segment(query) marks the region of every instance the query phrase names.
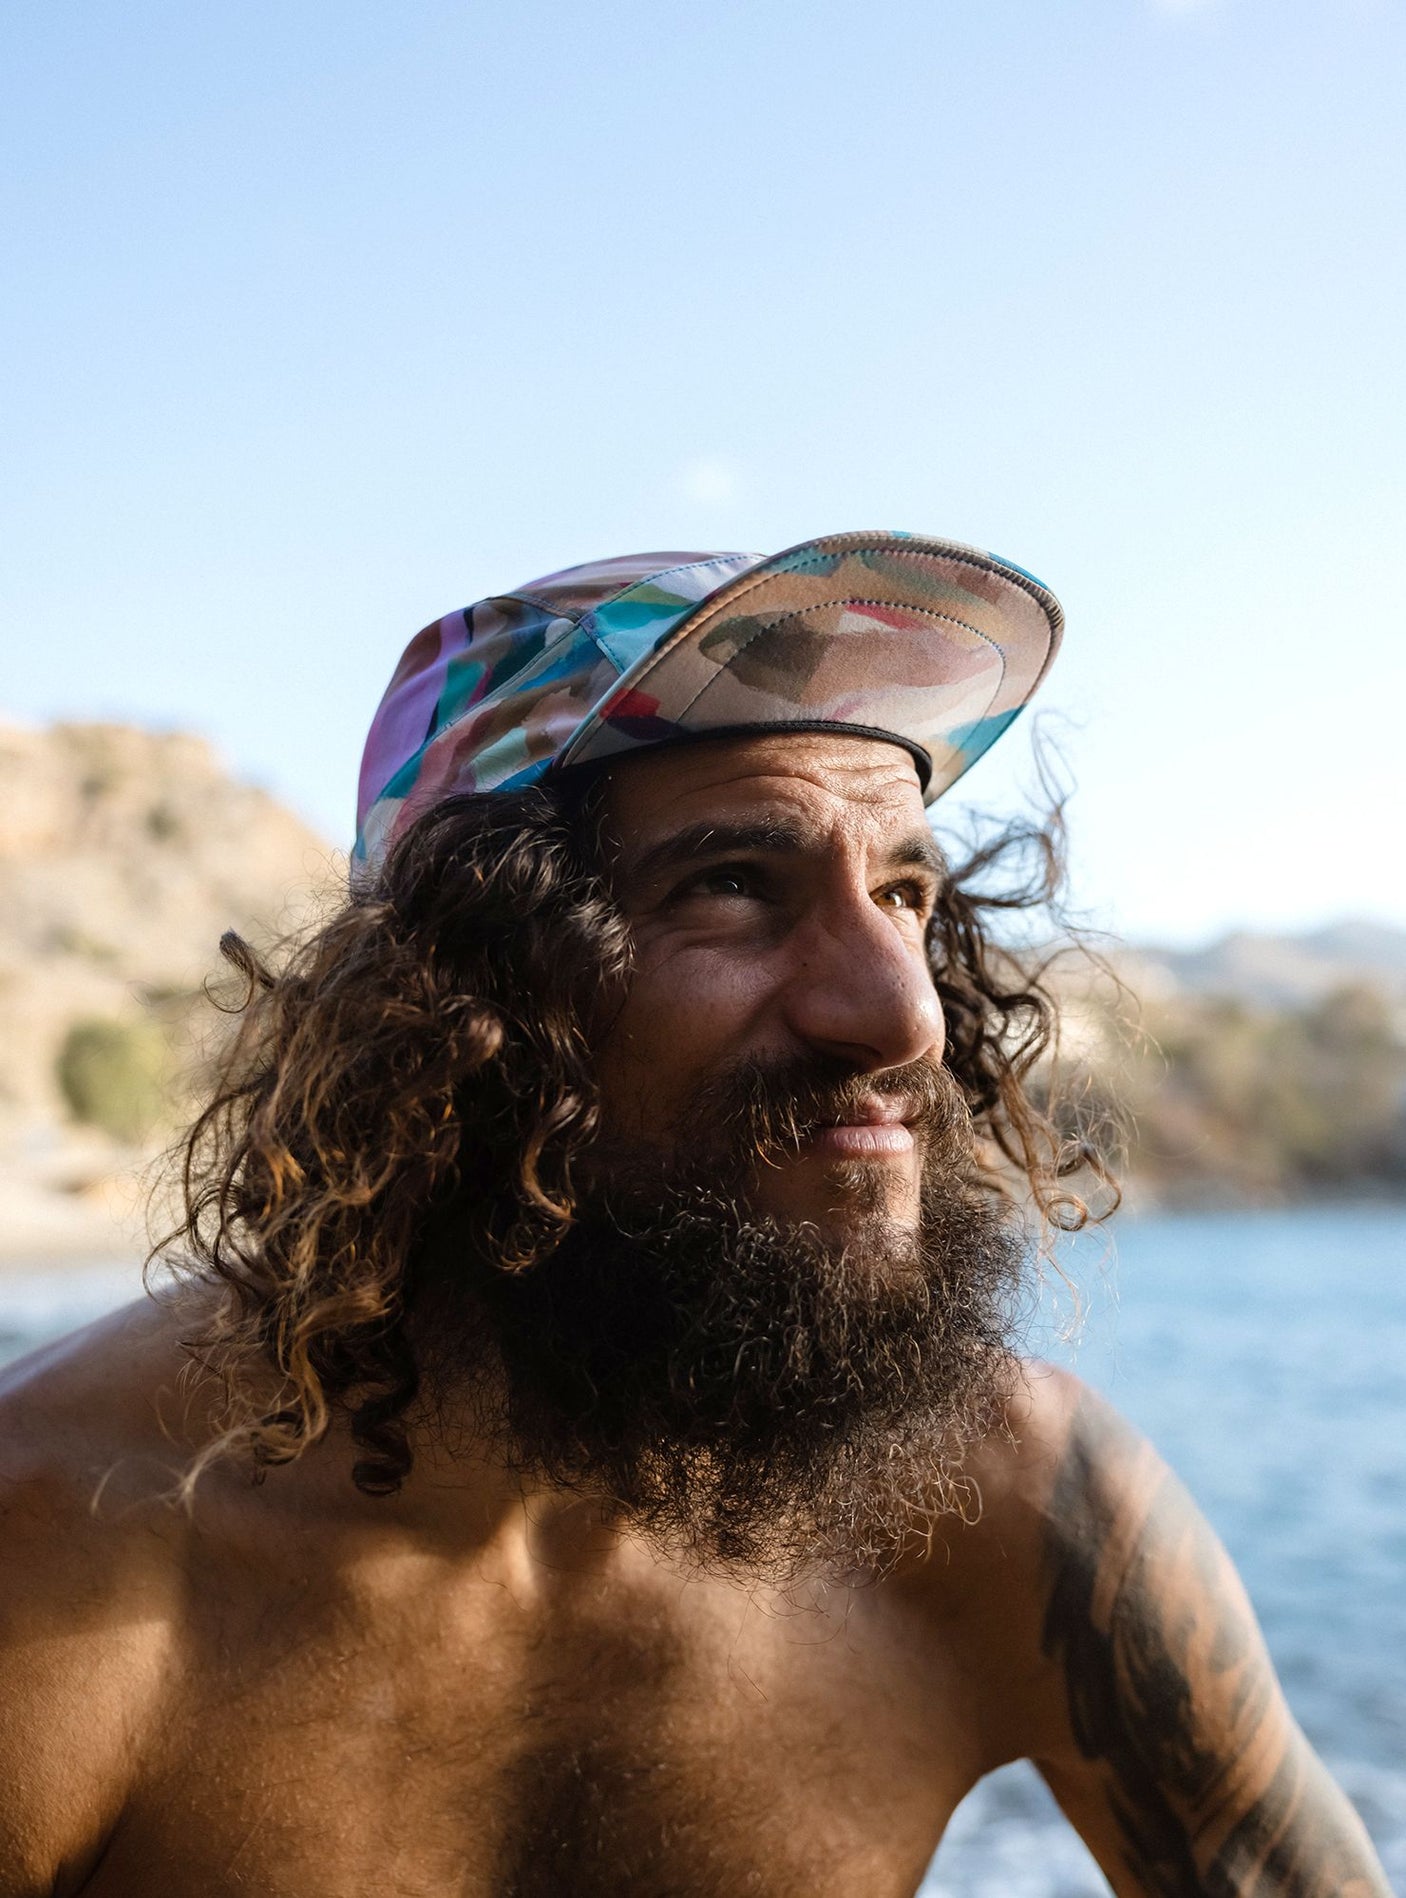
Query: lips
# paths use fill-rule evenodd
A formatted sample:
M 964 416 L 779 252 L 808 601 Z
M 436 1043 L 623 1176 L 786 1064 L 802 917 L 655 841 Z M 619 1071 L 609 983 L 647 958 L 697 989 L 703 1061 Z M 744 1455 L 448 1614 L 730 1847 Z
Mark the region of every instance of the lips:
M 870 1097 L 844 1109 L 843 1117 L 831 1123 L 816 1126 L 803 1144 L 811 1151 L 839 1158 L 891 1158 L 910 1154 L 914 1148 L 914 1135 L 907 1121 L 911 1109 L 908 1103 L 896 1098 Z

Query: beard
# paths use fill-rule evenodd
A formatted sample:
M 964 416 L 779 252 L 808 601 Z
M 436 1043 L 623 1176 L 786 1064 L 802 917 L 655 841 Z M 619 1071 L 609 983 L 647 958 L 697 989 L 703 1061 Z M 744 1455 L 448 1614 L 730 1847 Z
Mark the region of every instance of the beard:
M 997 1425 L 1014 1382 L 1013 1315 L 1024 1278 L 1025 1247 L 1006 1212 L 978 1182 L 970 1115 L 950 1074 L 930 1062 L 865 1077 L 819 1058 L 765 1067 L 753 1063 L 707 1084 L 679 1119 L 689 1135 L 666 1151 L 598 1145 L 591 1188 L 554 1253 L 519 1274 L 484 1265 L 462 1325 L 437 1322 L 439 1374 L 479 1359 L 475 1407 L 508 1462 L 523 1473 L 594 1496 L 641 1535 L 689 1565 L 785 1578 L 812 1568 L 834 1573 L 880 1572 L 964 1502 L 963 1456 Z M 813 1128 L 842 1120 L 862 1095 L 900 1094 L 922 1157 L 921 1208 L 914 1224 L 890 1218 L 883 1164 L 846 1161 L 826 1171 L 843 1222 L 836 1231 L 751 1211 L 747 1189 L 758 1168 L 796 1151 Z

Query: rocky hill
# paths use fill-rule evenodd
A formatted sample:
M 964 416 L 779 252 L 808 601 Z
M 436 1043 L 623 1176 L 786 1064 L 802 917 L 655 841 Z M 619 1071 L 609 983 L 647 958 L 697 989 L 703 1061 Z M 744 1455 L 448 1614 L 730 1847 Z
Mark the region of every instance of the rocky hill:
M 1307 1197 L 1406 1196 L 1406 933 L 1375 923 L 1350 921 L 1295 936 L 1237 932 L 1196 952 L 1124 947 L 1108 957 L 1119 983 L 1101 978 L 1073 955 L 1062 978 L 1074 1076 L 1091 1103 L 1114 1111 L 1129 1127 L 1128 1179 L 1132 1201 L 1177 1205 L 1280 1203 Z
M 297 929 L 345 887 L 346 861 L 265 792 L 236 780 L 199 738 L 106 725 L 61 725 L 37 731 L 0 725 L 0 1265 L 137 1253 L 142 1166 L 172 1130 L 197 1022 L 211 1020 L 200 989 L 218 965 L 217 940 L 230 927 L 263 942 Z M 1130 1166 L 1134 1198 L 1171 1203 L 1284 1199 L 1314 1192 L 1406 1191 L 1406 933 L 1359 921 L 1288 938 L 1241 933 L 1198 952 L 1127 948 L 1114 958 L 1127 989 L 1068 978 L 1066 1044 L 1087 1099 L 1130 1110 L 1136 1124 Z
M 37 730 L 0 725 L 0 1259 L 105 1252 L 130 1241 L 111 1225 L 136 1204 L 131 1168 L 162 1133 L 158 1114 L 141 1112 L 143 1063 L 152 1088 L 166 1088 L 179 1071 L 183 1027 L 204 980 L 218 966 L 218 937 L 231 926 L 265 941 L 299 926 L 346 872 L 326 843 L 266 793 L 233 778 L 203 741 L 187 735 L 76 723 Z M 113 1061 L 126 1062 L 113 1095 Z

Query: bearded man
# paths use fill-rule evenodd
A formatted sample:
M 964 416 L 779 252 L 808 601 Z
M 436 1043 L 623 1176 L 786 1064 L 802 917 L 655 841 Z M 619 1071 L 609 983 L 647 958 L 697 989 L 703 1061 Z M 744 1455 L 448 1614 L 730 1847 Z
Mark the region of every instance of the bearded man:
M 232 940 L 249 992 L 217 1092 L 187 1145 L 179 1284 L 12 1370 L 4 1387 L 0 1894 L 476 1898 L 911 1895 L 962 1795 L 1003 1761 L 1033 1758 L 1120 1894 L 1383 1894 L 1366 1835 L 1290 1720 L 1240 1585 L 1207 1526 L 1150 1449 L 1074 1380 L 1018 1358 L 1012 1331 L 1027 1269 L 1018 1200 L 1056 1224 L 1078 1220 L 1069 1149 L 1025 1083 L 1053 1028 L 1049 996 L 987 933 L 992 857 L 949 867 L 924 814 L 1030 698 L 1058 643 L 1060 608 L 1038 581 L 994 557 L 915 536 L 849 533 L 776 555 L 646 555 L 558 574 L 438 621 L 408 647 L 371 728 L 349 902 L 275 972 Z

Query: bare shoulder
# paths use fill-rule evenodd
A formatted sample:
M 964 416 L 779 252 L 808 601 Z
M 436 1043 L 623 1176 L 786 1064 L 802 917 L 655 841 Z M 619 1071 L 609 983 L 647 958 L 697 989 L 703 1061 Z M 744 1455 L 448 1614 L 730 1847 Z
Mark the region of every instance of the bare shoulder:
M 30 1356 L 0 1373 L 0 1695 L 6 1718 L 0 1724 L 0 1896 L 73 1889 L 117 1818 L 167 1673 L 181 1587 L 181 1518 L 167 1500 L 178 1456 L 161 1423 L 161 1393 L 175 1382 L 181 1359 L 172 1314 L 143 1302 Z
M 1291 1719 L 1240 1577 L 1203 1514 L 1150 1444 L 1112 1407 L 1070 1375 L 1031 1366 L 1007 1423 L 972 1460 L 984 1507 L 964 1537 L 954 1538 L 954 1563 L 972 1604 L 964 1618 L 975 1667 L 999 1687 L 1000 1729 L 992 1736 L 998 1757 L 1032 1757 L 1119 1894 L 1249 1891 L 1315 1898 L 1367 1898 L 1387 1890 L 1361 1825 Z
M 1072 1448 L 1087 1427 L 1088 1415 L 1099 1402 L 1078 1377 L 1041 1361 L 1023 1361 L 998 1423 L 967 1455 L 964 1465 L 965 1487 L 959 1519 L 945 1525 L 935 1539 L 930 1570 L 934 1584 L 961 1588 L 969 1580 L 983 1595 L 995 1585 L 1004 1598 L 1026 1593 L 1034 1603 L 1041 1593 L 1051 1512 Z
M 989 1510 L 991 1519 L 987 1527 L 1010 1530 L 1021 1515 L 1043 1518 L 1072 1442 L 1084 1426 L 1091 1409 L 1102 1404 L 1089 1387 L 1073 1373 L 1039 1360 L 1022 1361 L 998 1428 L 989 1433 L 971 1459 L 970 1470 L 978 1492 L 974 1522 L 978 1527 Z

